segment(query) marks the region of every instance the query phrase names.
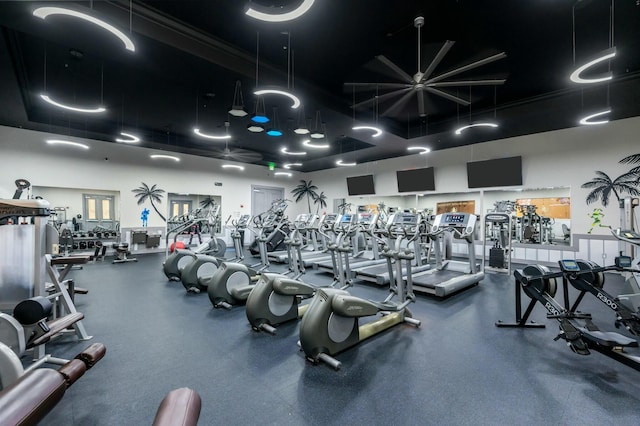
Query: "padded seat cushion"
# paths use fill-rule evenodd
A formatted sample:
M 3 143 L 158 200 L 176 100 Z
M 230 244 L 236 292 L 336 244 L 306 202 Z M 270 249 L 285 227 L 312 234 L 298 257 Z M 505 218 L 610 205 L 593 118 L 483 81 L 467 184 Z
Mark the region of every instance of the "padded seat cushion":
M 43 419 L 60 400 L 63 396 L 67 387 L 64 377 L 54 369 L 37 369 L 28 373 L 0 392 L 0 425 L 34 425 Z
M 201 399 L 197 392 L 188 388 L 179 388 L 168 393 L 162 401 L 154 419 L 153 426 L 196 426 L 200 414 L 201 406 Z

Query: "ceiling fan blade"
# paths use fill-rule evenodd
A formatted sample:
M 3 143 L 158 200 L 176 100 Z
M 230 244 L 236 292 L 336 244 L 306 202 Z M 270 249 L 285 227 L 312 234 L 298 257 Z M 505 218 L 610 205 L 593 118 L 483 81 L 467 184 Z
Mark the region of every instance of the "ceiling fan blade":
M 345 93 L 348 91 L 355 91 L 359 92 L 368 91 L 375 91 L 379 89 L 383 90 L 390 89 L 399 89 L 411 87 L 411 85 L 403 83 L 358 83 L 348 82 L 344 84 L 344 89 Z M 350 87 L 351 89 L 347 88 Z
M 413 93 L 413 90 L 408 90 L 404 95 L 382 113 L 381 116 L 388 116 L 392 113 L 396 111 L 400 106 L 402 106 L 407 103 Z
M 434 83 L 444 79 L 451 76 L 459 74 L 464 72 L 478 67 L 504 58 L 508 55 L 503 52 L 497 54 L 477 61 L 455 69 L 425 81 L 426 84 Z
M 263 159 L 263 157 L 260 153 L 248 151 L 240 153 L 231 151 L 233 152 L 228 156 L 231 158 L 237 161 L 246 162 L 255 162 L 259 161 Z
M 428 91 L 428 92 L 433 94 L 455 102 L 464 106 L 467 106 L 471 103 L 468 101 L 463 99 L 445 92 L 431 87 L 424 87 L 424 90 Z
M 423 90 L 419 90 L 417 91 L 418 103 L 418 108 L 419 116 L 422 117 L 426 116 L 425 107 L 425 99 L 424 92 Z
M 231 149 L 219 150 L 213 151 L 213 155 L 219 158 L 238 161 L 243 162 L 248 162 L 248 163 L 260 161 L 264 157 L 260 153 L 253 151 L 238 148 L 238 149 L 229 150 Z
M 383 55 L 379 55 L 375 58 L 382 63 L 394 72 L 398 76 L 399 76 L 401 80 L 405 81 L 407 83 L 413 84 L 413 78 L 403 70 Z
M 353 105 L 352 108 L 357 108 L 373 103 L 377 101 L 380 102 L 394 97 L 404 92 L 412 90 L 412 87 L 406 88 L 390 92 L 380 95 L 371 98 Z
M 501 85 L 505 83 L 507 79 L 488 79 L 484 80 L 469 80 L 453 81 L 430 83 L 429 86 L 434 87 L 439 87 L 462 86 L 471 86 L 494 85 Z
M 451 48 L 455 43 L 454 41 L 447 40 L 424 72 L 423 76 L 421 81 L 425 81 L 432 74 L 435 69 Z

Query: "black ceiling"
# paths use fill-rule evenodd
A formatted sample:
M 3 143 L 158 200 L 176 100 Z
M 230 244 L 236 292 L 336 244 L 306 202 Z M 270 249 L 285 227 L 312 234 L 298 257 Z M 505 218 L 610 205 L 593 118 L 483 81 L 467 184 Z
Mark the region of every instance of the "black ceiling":
M 361 162 L 406 155 L 408 145 L 428 146 L 433 150 L 575 126 L 582 116 L 611 107 L 610 120 L 640 115 L 640 6 L 636 0 L 523 0 L 517 1 L 459 0 L 425 1 L 353 0 L 343 1 L 317 0 L 308 13 L 289 23 L 264 23 L 243 14 L 249 1 L 116 1 L 0 2 L 0 124 L 112 142 L 122 129 L 142 136 L 141 146 L 259 164 L 303 162 L 302 172 L 334 168 L 336 159 Z M 228 116 L 236 80 L 241 82 L 246 110 L 253 110 L 255 87 L 278 86 L 295 92 L 303 102 L 307 124 L 315 128 L 318 110 L 331 148 L 327 151 L 307 149 L 306 157 L 287 156 L 279 151 L 284 146 L 299 152 L 301 138 L 291 133 L 300 118 L 286 97 L 264 96 L 266 111 L 286 132 L 280 139 L 246 131 L 250 119 Z M 506 78 L 505 84 L 472 86 L 467 83 L 436 88 L 468 102 L 468 106 L 425 91 L 423 116 L 414 86 L 395 96 L 387 83 L 402 83 L 400 74 L 382 63 L 386 58 L 411 77 L 418 71 L 418 31 L 413 22 L 418 15 L 426 19 L 421 31 L 421 72 L 434 59 L 446 40 L 456 41 L 434 70 L 432 77 L 502 52 L 507 56 L 444 79 L 439 82 Z M 59 16 L 37 19 L 31 11 L 41 5 L 71 7 L 112 23 L 132 37 L 137 51 L 126 51 L 120 41 L 107 32 L 81 20 Z M 607 83 L 578 86 L 567 77 L 577 67 L 612 44 L 616 46 L 617 57 L 592 69 L 593 76 L 611 67 L 614 79 Z M 74 105 L 105 105 L 107 112 L 98 116 L 66 112 L 47 105 L 38 96 L 45 91 L 57 100 Z M 191 132 L 196 123 L 205 133 L 224 133 L 227 120 L 232 138 L 228 143 L 203 140 Z M 496 129 L 476 128 L 455 136 L 452 131 L 460 125 L 490 119 L 500 124 Z M 376 123 L 386 131 L 382 137 L 372 139 L 371 132 L 351 130 L 354 124 Z M 260 5 L 293 8 L 302 0 L 255 0 Z M 363 88 L 344 83 L 379 83 Z M 405 94 L 405 102 L 393 105 Z M 613 23 L 609 23 L 613 4 Z

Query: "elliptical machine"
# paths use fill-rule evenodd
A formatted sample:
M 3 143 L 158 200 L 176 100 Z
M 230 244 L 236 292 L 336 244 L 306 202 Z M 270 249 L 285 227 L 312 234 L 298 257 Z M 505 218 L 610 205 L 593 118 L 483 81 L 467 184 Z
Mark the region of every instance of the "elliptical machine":
M 301 301 L 312 296 L 316 290 L 314 286 L 279 274 L 263 273 L 256 284 L 252 289 L 246 300 L 246 314 L 253 331 L 265 331 L 271 334 L 275 334 L 277 325 L 293 320 L 302 318 L 309 306 L 308 304 L 300 305 Z
M 179 233 L 205 222 L 209 223 L 212 233 L 209 241 L 199 245 L 195 250 L 179 249 L 175 249 L 172 254 L 167 254 L 163 267 L 163 271 L 170 281 L 180 281 L 184 268 L 192 262 L 196 260 L 197 255 L 206 255 L 209 257 L 203 260 L 214 262 L 217 269 L 217 258 L 224 257 L 226 250 L 226 243 L 220 238 L 215 237 L 212 225 L 216 223 L 219 216 L 220 206 L 216 206 L 208 214 L 204 215 L 202 210 L 198 209 L 194 213 L 183 217 L 179 220 L 169 222 L 174 225 L 171 230 L 167 232 L 167 248 L 168 249 L 169 234 L 175 234 L 174 243 Z M 187 278 L 186 289 L 195 288 L 199 286 L 198 285 L 197 273 Z
M 413 318 L 408 305 L 415 301 L 411 277 L 411 262 L 415 255 L 410 247 L 409 243 L 404 250 L 398 246 L 394 250 L 386 246 L 381 255 L 386 257 L 390 274 L 394 274 L 392 260 L 395 260 L 396 274 L 391 276 L 390 293 L 383 302 L 375 302 L 350 295 L 347 291 L 330 288 L 321 288 L 317 290 L 300 324 L 300 345 L 307 359 L 315 364 L 321 361 L 330 365 L 337 370 L 342 364 L 332 356 L 345 350 L 373 336 L 394 326 L 405 322 L 418 327 L 422 322 Z M 422 221 L 421 215 L 410 213 L 396 213 L 390 220 L 390 235 L 403 235 L 409 242 L 421 234 L 417 229 Z M 359 318 L 381 314 L 376 320 L 359 326 Z M 406 261 L 407 280 L 405 285 L 401 272 L 401 261 Z
M 267 256 L 267 239 L 265 234 L 265 230 L 271 230 L 274 226 L 274 221 L 278 219 L 276 214 L 270 214 L 261 221 L 254 221 L 259 230 L 256 239 L 261 259 L 261 263 L 254 265 L 250 267 L 241 263 L 227 262 L 222 262 L 221 264 L 212 276 L 202 280 L 202 283 L 207 286 L 207 290 L 209 298 L 214 308 L 220 308 L 231 309 L 232 305 L 237 305 L 245 302 L 249 294 L 258 280 L 259 274 L 268 270 L 269 264 Z M 252 269 L 258 265 L 262 266 L 258 269 Z

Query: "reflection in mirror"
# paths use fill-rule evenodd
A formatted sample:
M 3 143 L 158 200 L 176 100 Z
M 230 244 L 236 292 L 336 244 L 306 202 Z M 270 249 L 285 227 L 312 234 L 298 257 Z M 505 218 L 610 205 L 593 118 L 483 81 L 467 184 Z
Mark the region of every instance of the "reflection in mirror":
M 64 228 L 68 229 L 73 232 L 119 232 L 120 226 L 119 218 L 120 202 L 120 191 L 110 191 L 89 189 L 36 186 L 33 190 L 33 197 L 40 197 L 50 203 L 51 209 L 51 214 L 48 222 L 59 231 Z
M 175 193 L 168 193 L 168 226 L 169 232 L 174 225 L 185 221 L 190 217 L 196 216 L 208 217 L 208 220 L 200 222 L 199 229 L 194 230 L 200 240 L 204 234 L 212 236 L 221 232 L 221 197 L 212 195 Z
M 530 244 L 541 244 L 570 245 L 570 187 L 557 187 L 555 188 L 540 188 L 534 189 L 485 191 L 484 196 L 485 211 L 504 211 L 512 215 L 513 221 L 512 238 L 515 243 Z

